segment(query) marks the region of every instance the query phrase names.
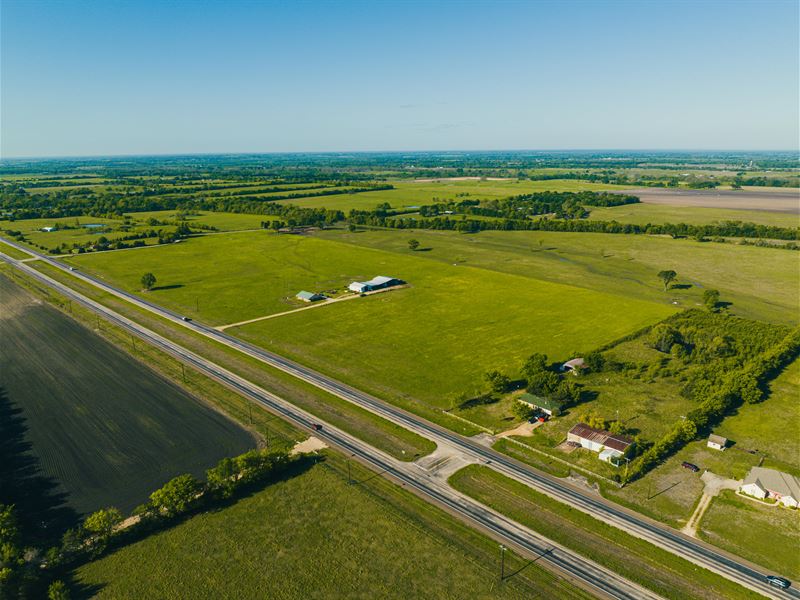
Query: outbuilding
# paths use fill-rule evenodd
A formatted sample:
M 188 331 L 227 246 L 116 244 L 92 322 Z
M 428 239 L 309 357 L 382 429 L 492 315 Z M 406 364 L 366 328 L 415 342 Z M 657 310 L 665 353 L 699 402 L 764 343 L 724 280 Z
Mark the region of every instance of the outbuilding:
M 633 440 L 627 436 L 611 434 L 610 432 L 594 428 L 582 423 L 578 423 L 571 428 L 567 435 L 567 441 L 577 443 L 583 447 L 599 454 L 599 459 L 613 464 L 626 453 L 633 444 Z
M 296 298 L 305 302 L 309 302 L 309 303 L 318 301 L 327 298 L 323 294 L 307 292 L 308 291 L 302 291 L 296 294 Z
M 728 442 L 727 438 L 714 434 L 710 434 L 707 443 L 707 447 L 718 450 L 723 451 L 726 449 Z
M 579 357 L 570 360 L 562 364 L 561 369 L 562 372 L 571 371 L 576 375 L 582 370 L 586 368 L 585 362 L 583 358 Z
M 365 282 L 352 282 L 348 287 L 349 290 L 357 293 L 364 293 L 401 285 L 405 282 L 395 278 L 384 276 L 377 276 L 370 280 Z

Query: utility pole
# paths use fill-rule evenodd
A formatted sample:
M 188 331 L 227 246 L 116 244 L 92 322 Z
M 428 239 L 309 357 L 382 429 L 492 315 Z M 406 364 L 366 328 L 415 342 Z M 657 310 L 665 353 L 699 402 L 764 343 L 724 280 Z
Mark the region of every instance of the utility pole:
M 502 583 L 504 580 L 504 562 L 505 552 L 507 548 L 502 544 L 500 544 L 501 556 L 501 567 L 500 582 Z

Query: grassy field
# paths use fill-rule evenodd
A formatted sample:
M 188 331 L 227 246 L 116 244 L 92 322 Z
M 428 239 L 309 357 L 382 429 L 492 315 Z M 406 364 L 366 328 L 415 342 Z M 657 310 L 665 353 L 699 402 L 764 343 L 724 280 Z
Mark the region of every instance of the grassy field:
M 230 332 L 295 358 L 380 395 L 400 400 L 411 399 L 442 410 L 453 407 L 460 393 L 473 394 L 483 385 L 482 376 L 487 369 L 498 368 L 514 373 L 528 355 L 537 350 L 565 360 L 580 348 L 596 347 L 664 317 L 673 312 L 668 307 L 628 300 L 622 297 L 518 277 L 487 270 L 441 264 L 408 256 L 377 252 L 371 255 L 378 264 L 386 262 L 374 271 L 406 278 L 411 287 L 234 328 Z M 319 251 L 334 260 L 339 251 L 347 252 L 346 244 L 321 245 Z M 604 315 L 601 327 L 597 321 L 589 307 Z M 305 240 L 306 245 L 320 244 L 317 240 Z
M 792 466 L 795 470 L 800 470 L 800 405 L 797 400 L 800 396 L 800 360 L 795 360 L 782 374 L 770 383 L 768 397 L 760 404 L 747 404 L 739 407 L 735 415 L 726 418 L 716 432 L 735 442 L 734 450 L 740 449 L 755 450 L 769 459 Z
M 758 503 L 738 496 L 729 489 L 714 499 L 704 515 L 700 526 L 699 535 L 705 540 L 775 571 L 781 575 L 797 581 L 800 577 L 800 555 L 795 551 L 800 545 L 800 521 L 797 511 Z
M 684 223 L 698 225 L 714 224 L 724 221 L 742 221 L 765 225 L 785 227 L 800 227 L 800 216 L 784 213 L 753 210 L 722 209 L 698 207 L 686 207 L 640 203 L 615 207 L 590 207 L 590 220 L 614 221 L 641 225 L 671 223 Z
M 387 203 L 394 209 L 402 209 L 454 199 L 458 196 L 471 199 L 494 199 L 541 191 L 571 191 L 594 190 L 626 189 L 622 186 L 593 183 L 575 180 L 519 181 L 515 179 L 503 180 L 487 180 L 483 181 L 450 179 L 433 181 L 390 181 L 395 189 L 324 197 L 298 198 L 281 202 L 306 207 L 321 207 L 341 210 L 346 212 L 352 209 L 367 210 L 373 209 L 380 204 Z
M 2 302 L 0 365 L 5 389 L 11 402 L 20 407 L 28 429 L 28 438 L 41 462 L 44 474 L 57 479 L 69 495 L 68 503 L 79 512 L 88 512 L 111 504 L 128 511 L 168 479 L 184 472 L 199 474 L 223 457 L 240 453 L 256 444 L 253 437 L 235 424 L 54 309 L 41 303 L 0 275 L 0 298 Z M 82 349 L 79 362 L 74 359 L 76 347 Z
M 226 346 L 162 318 L 87 284 L 64 272 L 42 263 L 35 263 L 36 268 L 133 320 L 261 386 L 281 396 L 325 421 L 335 425 L 400 460 L 412 460 L 414 456 L 427 454 L 435 448 L 434 443 L 380 417 Z M 177 374 L 181 384 L 205 399 L 217 405 L 228 414 L 256 429 L 272 447 L 276 442 L 293 441 L 297 432 L 287 431 L 288 425 L 271 414 L 254 407 L 246 400 L 196 372 L 183 381 L 181 367 L 172 359 L 156 351 L 146 352 L 149 347 L 138 344 L 136 356 L 149 358 L 160 371 L 167 375 Z M 118 344 L 129 344 L 127 334 L 117 335 L 113 327 L 104 326 L 102 332 Z M 94 322 L 94 315 L 87 315 L 89 322 Z M 75 316 L 83 316 L 76 308 Z
M 719 289 L 725 301 L 732 302 L 731 313 L 749 318 L 784 323 L 797 323 L 800 310 L 797 291 L 800 287 L 800 271 L 797 267 L 798 255 L 790 251 L 729 244 L 704 243 L 683 239 L 674 240 L 667 237 L 582 233 L 487 231 L 474 236 L 442 231 L 411 231 L 381 230 L 355 233 L 337 231 L 323 232 L 321 236 L 407 255 L 409 238 L 416 238 L 427 251 L 416 255 L 448 264 L 470 265 L 520 275 L 667 304 L 675 301 L 679 307 L 691 307 L 700 303 L 705 288 Z M 678 284 L 692 286 L 665 291 L 656 273 L 666 268 L 678 272 Z
M 583 598 L 588 596 L 530 562 L 507 552 L 506 572 L 517 573 L 498 585 L 499 560 L 496 543 L 472 531 L 443 512 L 355 464 L 352 472 L 359 485 L 348 485 L 344 460 L 330 454 L 328 460 L 293 478 L 272 485 L 220 511 L 203 514 L 78 569 L 74 579 L 86 591 L 100 598 L 182 597 L 203 598 L 527 598 Z
M 486 467 L 471 465 L 454 474 L 449 480 L 454 487 L 553 540 L 668 598 L 747 598 L 753 596 L 748 591 L 691 563 L 593 518 L 577 510 L 541 494 Z
M 208 225 L 216 228 L 220 231 L 233 231 L 255 229 L 259 229 L 261 222 L 273 221 L 277 217 L 266 215 L 245 214 L 203 211 L 194 211 L 190 216 L 186 216 L 185 220 L 190 227 L 194 224 Z M 176 220 L 177 211 L 172 210 L 150 211 L 125 214 L 137 222 L 146 223 L 148 219 L 153 218 L 162 221 L 172 221 Z

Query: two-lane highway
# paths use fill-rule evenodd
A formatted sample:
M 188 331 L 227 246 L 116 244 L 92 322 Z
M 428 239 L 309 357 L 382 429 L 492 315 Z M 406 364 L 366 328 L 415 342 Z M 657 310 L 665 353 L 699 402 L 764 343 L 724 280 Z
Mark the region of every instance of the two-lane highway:
M 357 458 L 383 475 L 391 478 L 422 497 L 461 517 L 505 544 L 549 565 L 552 569 L 599 596 L 623 600 L 660 600 L 660 596 L 553 542 L 429 476 L 413 464 L 400 461 L 391 457 L 336 427 L 327 424 L 313 433 L 333 446 Z M 262 405 L 297 426 L 309 430 L 318 419 L 287 401 L 161 336 L 22 263 L 0 254 L 1 259 L 74 301 L 104 316 L 107 320 L 213 378 L 230 388 Z
M 697 540 L 684 535 L 673 529 L 551 476 L 541 473 L 530 467 L 471 440 L 297 363 L 196 321 L 187 322 L 178 314 L 111 285 L 100 279 L 69 268 L 59 261 L 15 243 L 0 239 L 18 249 L 35 255 L 45 262 L 103 290 L 126 300 L 144 309 L 189 328 L 355 404 L 438 443 L 445 443 L 460 450 L 465 456 L 479 461 L 555 499 L 569 504 L 599 519 L 764 595 L 775 597 L 800 598 L 800 593 L 795 589 L 779 590 L 767 584 L 764 570 Z

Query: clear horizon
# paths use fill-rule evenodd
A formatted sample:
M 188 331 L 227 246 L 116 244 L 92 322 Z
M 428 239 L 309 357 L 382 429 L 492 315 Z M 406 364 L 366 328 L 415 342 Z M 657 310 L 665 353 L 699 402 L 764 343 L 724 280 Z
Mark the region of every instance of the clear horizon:
M 30 3 L 11 0 L 3 3 L 0 159 L 243 154 L 543 151 L 794 152 L 800 147 L 798 6 L 797 2 L 531 3 L 214 3 Z

